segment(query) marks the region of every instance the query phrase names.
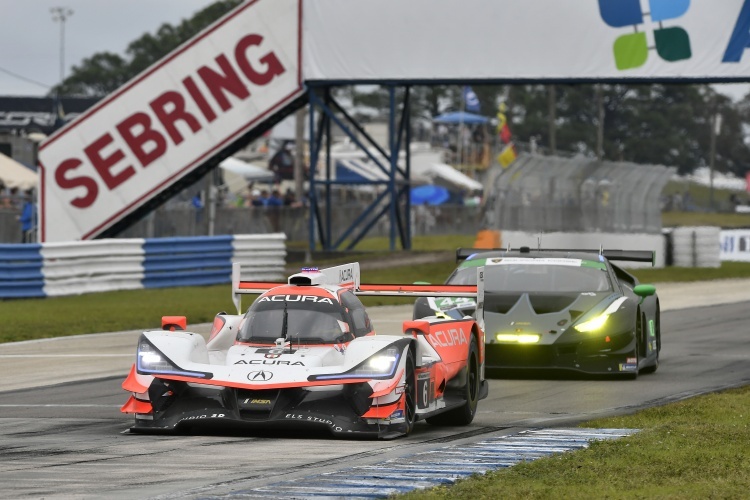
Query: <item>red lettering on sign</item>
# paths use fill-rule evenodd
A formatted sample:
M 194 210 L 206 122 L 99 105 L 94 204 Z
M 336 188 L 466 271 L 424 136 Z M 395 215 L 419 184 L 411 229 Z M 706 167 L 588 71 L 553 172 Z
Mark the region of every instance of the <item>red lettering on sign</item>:
M 143 167 L 147 166 L 160 157 L 167 151 L 167 144 L 165 139 L 161 133 L 153 129 L 151 119 L 148 114 L 142 112 L 138 112 L 131 115 L 116 126 L 120 134 Z M 137 134 L 134 129 L 141 129 Z M 111 190 L 115 187 L 107 185 Z M 146 149 L 150 144 L 150 150 Z
M 198 106 L 203 115 L 209 123 L 215 120 L 217 116 L 206 99 L 200 92 L 197 86 L 190 76 L 181 81 L 190 95 Z
M 97 171 L 107 187 L 112 190 L 135 174 L 135 170 L 132 166 L 128 166 L 118 173 L 114 174 L 110 171 L 119 161 L 125 158 L 124 154 L 120 149 L 116 149 L 112 154 L 106 157 L 102 156 L 102 150 L 113 142 L 112 136 L 108 133 L 100 137 L 90 145 L 83 150 L 89 159 L 92 165 Z
M 235 58 L 237 63 L 241 70 L 250 81 L 257 85 L 266 85 L 276 76 L 283 74 L 286 70 L 273 52 L 268 53 L 259 60 L 268 67 L 264 73 L 258 73 L 252 66 L 247 58 L 247 48 L 254 46 L 259 46 L 263 40 L 263 36 L 252 34 L 246 36 L 240 40 L 235 49 Z
M 77 208 L 86 208 L 92 205 L 98 194 L 98 187 L 94 179 L 86 176 L 82 176 L 70 178 L 66 176 L 67 172 L 77 169 L 83 162 L 78 159 L 69 159 L 62 162 L 55 171 L 55 179 L 58 185 L 64 189 L 71 189 L 79 187 L 85 188 L 87 192 L 86 195 L 74 198 L 70 203 Z
M 67 158 L 55 170 L 55 181 L 63 190 L 84 189 L 85 193 L 70 200 L 71 205 L 80 208 L 90 207 L 97 201 L 100 187 L 112 191 L 136 175 L 138 165 L 146 167 L 169 153 L 170 146 L 184 144 L 188 131 L 197 134 L 220 117 L 221 113 L 232 109 L 234 104 L 251 96 L 250 85 L 263 86 L 269 84 L 276 77 L 285 73 L 286 69 L 273 51 L 262 52 L 264 37 L 258 34 L 248 34 L 239 40 L 230 54 L 220 54 L 208 65 L 199 66 L 194 74 L 184 76 L 176 88 L 163 90 L 148 102 L 148 108 L 128 110 L 131 114 L 88 145 L 84 145 L 80 158 Z M 101 179 L 101 183 L 95 176 L 76 174 L 75 170 L 89 162 Z
M 175 91 L 169 91 L 164 93 L 151 102 L 151 107 L 157 118 L 164 127 L 175 145 L 179 144 L 184 141 L 183 137 L 177 129 L 176 122 L 181 121 L 187 124 L 194 133 L 200 130 L 201 126 L 197 119 L 185 110 L 185 100 L 183 96 Z
M 201 78 L 223 111 L 229 110 L 232 106 L 225 94 L 225 90 L 241 99 L 249 97 L 250 93 L 241 80 L 239 76 L 229 62 L 225 55 L 220 55 L 215 59 L 223 73 L 219 73 L 205 66 L 198 69 L 198 74 Z

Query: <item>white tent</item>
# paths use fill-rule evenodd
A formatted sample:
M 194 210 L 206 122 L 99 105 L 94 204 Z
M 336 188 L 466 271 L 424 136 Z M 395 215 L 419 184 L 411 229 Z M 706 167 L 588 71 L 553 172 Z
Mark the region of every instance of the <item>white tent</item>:
M 38 174 L 34 172 L 20 163 L 0 153 L 0 180 L 6 187 L 11 188 L 15 187 L 21 190 L 25 190 L 36 187 L 38 182 Z
M 243 193 L 247 188 L 248 184 L 252 182 L 263 183 L 272 183 L 274 179 L 273 172 L 263 167 L 243 161 L 233 157 L 229 157 L 221 162 L 218 166 L 223 170 L 224 183 L 229 191 L 234 194 Z

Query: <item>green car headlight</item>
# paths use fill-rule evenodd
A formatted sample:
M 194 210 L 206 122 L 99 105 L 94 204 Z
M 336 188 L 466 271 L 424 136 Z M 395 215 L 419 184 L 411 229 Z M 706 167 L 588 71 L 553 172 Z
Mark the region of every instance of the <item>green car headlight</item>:
M 577 324 L 574 328 L 578 331 L 583 333 L 588 332 L 596 331 L 600 329 L 604 326 L 607 321 L 609 314 L 604 313 L 590 320 Z
M 584 333 L 598 331 L 604 327 L 610 315 L 616 312 L 627 299 L 626 297 L 620 297 L 610 304 L 604 311 L 604 312 L 592 318 L 582 322 L 573 327 L 578 331 Z

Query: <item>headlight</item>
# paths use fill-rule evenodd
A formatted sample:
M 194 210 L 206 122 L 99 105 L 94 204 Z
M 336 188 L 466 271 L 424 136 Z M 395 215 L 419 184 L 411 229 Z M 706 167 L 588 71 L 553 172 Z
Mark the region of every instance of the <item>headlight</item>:
M 535 343 L 539 342 L 540 336 L 536 334 L 506 334 L 498 333 L 495 338 L 499 342 L 511 342 L 524 344 Z
M 336 374 L 312 375 L 307 379 L 311 381 L 320 380 L 351 379 L 364 379 L 368 378 L 379 379 L 388 379 L 393 377 L 399 364 L 401 354 L 398 348 L 389 348 L 375 354 L 352 369 L 344 373 Z
M 579 324 L 575 325 L 575 329 L 580 332 L 590 332 L 598 330 L 602 328 L 605 324 L 610 314 L 602 314 L 592 319 Z
M 387 375 L 391 375 L 394 373 L 400 357 L 399 353 L 396 349 L 390 348 L 376 354 L 363 363 L 356 367 L 353 373 L 357 375 L 370 376 Z
M 140 373 L 157 374 L 174 375 L 203 378 L 211 378 L 213 374 L 207 373 L 186 371 L 177 366 L 173 363 L 148 341 L 143 337 L 139 340 L 137 356 L 137 371 Z
M 606 323 L 610 315 L 616 312 L 627 299 L 626 297 L 620 297 L 613 302 L 605 309 L 603 313 L 593 318 L 573 326 L 576 330 L 583 333 L 596 331 L 602 328 Z

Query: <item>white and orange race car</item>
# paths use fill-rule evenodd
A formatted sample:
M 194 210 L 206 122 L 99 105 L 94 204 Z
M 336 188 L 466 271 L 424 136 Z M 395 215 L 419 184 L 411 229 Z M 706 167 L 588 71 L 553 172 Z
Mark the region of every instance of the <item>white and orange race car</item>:
M 186 317 L 163 317 L 163 330 L 145 331 L 139 339 L 136 360 L 122 387 L 133 394 L 120 411 L 136 415 L 132 432 L 174 432 L 207 426 L 284 428 L 309 426 L 328 429 L 337 436 L 366 436 L 386 439 L 409 434 L 418 419 L 437 425 L 467 425 L 473 420 L 479 400 L 487 396 L 487 383 L 484 378 L 484 331 L 471 316 L 453 318 L 448 314 L 403 322 L 402 333 L 377 336 L 358 295 L 477 297 L 483 290 L 482 269 L 478 269 L 478 285 L 361 285 L 358 262 L 320 270 L 311 267 L 289 277 L 287 284 L 240 281 L 238 265 L 233 267 L 233 297 L 239 314 L 217 314 L 208 342 L 201 335 L 185 331 Z M 242 316 L 240 298 L 242 293 L 261 294 Z

